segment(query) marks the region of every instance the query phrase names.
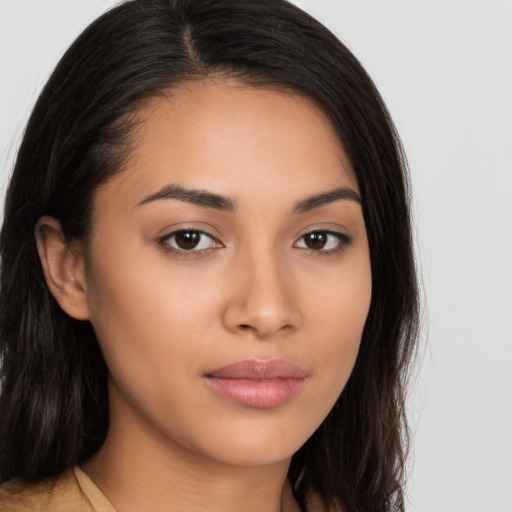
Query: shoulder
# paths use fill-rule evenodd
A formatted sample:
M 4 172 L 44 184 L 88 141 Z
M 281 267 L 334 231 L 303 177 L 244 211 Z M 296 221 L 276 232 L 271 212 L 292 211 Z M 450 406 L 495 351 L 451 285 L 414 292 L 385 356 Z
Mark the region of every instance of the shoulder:
M 48 479 L 35 483 L 26 483 L 19 480 L 13 480 L 4 484 L 0 488 L 0 509 L 2 512 L 19 511 L 48 511 L 53 510 L 58 511 L 59 502 L 63 502 L 70 493 L 73 494 L 73 479 L 72 472 L 68 471 L 57 477 Z
M 0 488 L 0 511 L 5 512 L 70 512 L 114 512 L 108 503 L 105 507 L 96 507 L 81 484 L 86 476 L 76 467 L 74 470 L 67 471 L 56 477 L 47 479 L 36 483 L 27 483 L 15 480 L 3 484 Z M 85 481 L 86 487 L 89 482 Z

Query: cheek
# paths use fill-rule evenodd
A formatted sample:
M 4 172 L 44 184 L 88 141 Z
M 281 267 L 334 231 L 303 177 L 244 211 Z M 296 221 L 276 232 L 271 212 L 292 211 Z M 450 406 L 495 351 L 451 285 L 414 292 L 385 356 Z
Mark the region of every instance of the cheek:
M 361 338 L 371 302 L 372 288 L 371 272 L 369 259 L 365 253 L 348 267 L 346 272 L 340 272 L 335 280 L 331 279 L 329 286 L 316 294 L 310 294 L 308 298 L 310 303 L 309 332 L 315 333 L 315 340 L 313 356 L 316 360 L 315 366 L 319 371 L 328 401 L 335 401 L 343 389 L 354 367 L 360 346 Z
M 311 269 L 307 268 L 309 281 L 302 291 L 304 298 L 302 309 L 308 312 L 306 318 L 320 330 L 330 333 L 329 338 L 353 340 L 359 340 L 368 314 L 372 292 L 372 282 L 369 256 L 364 244 L 361 249 L 350 254 L 335 268 L 327 268 L 315 274 Z
M 189 340 L 200 340 L 202 335 L 208 330 L 215 318 L 218 296 L 194 274 L 184 275 L 173 272 L 164 255 L 157 252 L 153 247 L 146 252 L 138 246 L 137 252 L 126 247 L 114 257 L 105 257 L 109 253 L 106 243 L 104 252 L 95 254 L 94 271 L 90 273 L 88 296 L 91 320 L 111 372 L 117 375 L 134 373 L 141 374 L 148 368 L 152 371 L 168 371 L 176 360 L 185 367 L 192 366 L 199 347 L 192 347 Z
M 178 430 L 185 419 L 171 419 L 163 411 L 169 410 L 190 412 L 197 400 L 191 382 L 201 373 L 197 358 L 207 350 L 204 333 L 208 331 L 215 316 L 216 302 L 215 294 L 206 290 L 202 294 L 197 294 L 197 283 L 189 278 L 180 279 L 170 274 L 166 265 L 148 264 L 148 260 L 140 259 L 146 264 L 120 259 L 103 268 L 96 268 L 94 293 L 91 294 L 91 321 L 96 333 L 117 393 L 111 400 L 117 404 L 127 402 L 153 424 L 161 424 L 162 431 L 172 425 Z

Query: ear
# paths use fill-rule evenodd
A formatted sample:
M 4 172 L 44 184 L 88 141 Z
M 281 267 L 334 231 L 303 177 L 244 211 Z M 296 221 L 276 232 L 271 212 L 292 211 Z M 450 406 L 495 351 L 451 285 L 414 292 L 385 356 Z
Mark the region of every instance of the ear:
M 84 262 L 82 252 L 79 248 L 68 243 L 63 236 L 60 222 L 53 217 L 43 216 L 37 221 L 35 233 L 38 251 L 48 287 L 54 297 L 65 312 L 72 317 L 79 320 L 89 320 L 89 310 L 87 300 L 87 287 Z

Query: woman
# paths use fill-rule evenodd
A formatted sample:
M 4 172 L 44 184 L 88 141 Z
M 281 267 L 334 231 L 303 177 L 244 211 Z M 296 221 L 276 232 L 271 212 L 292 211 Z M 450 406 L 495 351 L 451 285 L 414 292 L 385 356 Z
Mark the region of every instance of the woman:
M 316 21 L 284 0 L 132 0 L 108 12 L 88 27 L 63 57 L 39 98 L 26 130 L 7 195 L 1 242 L 2 272 L 1 306 L 2 393 L 0 399 L 0 477 L 4 484 L 0 498 L 1 510 L 232 510 L 383 511 L 404 509 L 403 476 L 406 448 L 404 382 L 415 344 L 417 307 L 407 196 L 406 170 L 400 144 L 382 100 L 359 63 L 337 39 Z

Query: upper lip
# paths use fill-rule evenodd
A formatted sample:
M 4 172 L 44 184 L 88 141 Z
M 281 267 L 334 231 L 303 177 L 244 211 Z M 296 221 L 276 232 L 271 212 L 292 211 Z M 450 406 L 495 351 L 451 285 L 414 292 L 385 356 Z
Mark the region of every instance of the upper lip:
M 308 372 L 304 369 L 290 362 L 280 359 L 274 359 L 270 360 L 250 360 L 238 361 L 227 364 L 208 372 L 205 376 L 224 379 L 239 379 L 262 380 L 285 379 L 303 379 L 308 376 Z

